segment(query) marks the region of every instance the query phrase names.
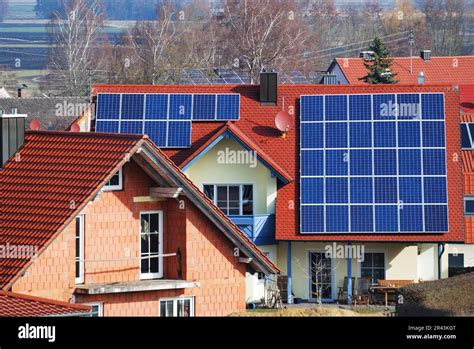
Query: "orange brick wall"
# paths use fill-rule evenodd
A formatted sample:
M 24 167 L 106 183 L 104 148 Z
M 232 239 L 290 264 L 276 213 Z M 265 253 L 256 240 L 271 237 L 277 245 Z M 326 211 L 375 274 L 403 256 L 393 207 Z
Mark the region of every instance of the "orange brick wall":
M 124 191 L 103 192 L 100 197 L 86 207 L 83 211 L 85 218 L 85 284 L 91 284 L 136 281 L 140 280 L 139 260 L 132 260 L 108 262 L 86 262 L 102 260 L 138 258 L 140 251 L 139 231 L 140 227 L 140 212 L 159 210 L 164 211 L 163 224 L 163 253 L 172 253 L 181 250 L 181 278 L 187 280 L 198 281 L 202 287 L 183 290 L 143 292 L 94 296 L 77 295 L 77 302 L 104 301 L 104 316 L 142 315 L 151 316 L 157 315 L 159 298 L 176 296 L 185 294 L 195 296 L 195 314 L 204 316 L 213 315 L 224 315 L 245 309 L 245 264 L 241 264 L 233 254 L 233 245 L 201 212 L 186 199 L 146 203 L 133 203 L 133 196 L 148 196 L 149 187 L 156 184 L 132 161 L 123 168 Z M 75 284 L 75 224 L 70 224 L 29 269 L 27 275 L 16 282 L 13 287 L 13 291 L 68 301 L 74 292 Z M 179 279 L 179 257 L 165 257 L 163 263 L 165 279 Z

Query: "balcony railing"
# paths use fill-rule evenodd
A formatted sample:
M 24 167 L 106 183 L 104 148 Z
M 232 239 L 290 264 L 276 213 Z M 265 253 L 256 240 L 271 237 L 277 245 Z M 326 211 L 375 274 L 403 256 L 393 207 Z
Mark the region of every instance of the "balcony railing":
M 267 215 L 239 216 L 228 216 L 253 242 L 258 245 L 273 244 L 275 243 L 275 214 L 271 214 Z

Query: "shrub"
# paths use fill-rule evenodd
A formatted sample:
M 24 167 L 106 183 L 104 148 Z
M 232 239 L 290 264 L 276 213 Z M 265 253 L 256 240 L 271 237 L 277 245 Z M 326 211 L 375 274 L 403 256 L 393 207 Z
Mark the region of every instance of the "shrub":
M 403 297 L 402 304 L 397 304 L 397 316 L 474 316 L 474 273 L 469 273 L 441 280 L 424 282 L 416 284 L 409 285 L 400 289 L 399 292 Z

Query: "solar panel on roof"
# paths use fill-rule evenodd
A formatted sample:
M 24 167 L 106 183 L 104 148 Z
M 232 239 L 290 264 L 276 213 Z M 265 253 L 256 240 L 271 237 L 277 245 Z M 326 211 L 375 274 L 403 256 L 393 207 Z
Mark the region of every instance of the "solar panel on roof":
M 301 233 L 392 233 L 447 232 L 448 225 L 447 184 L 444 94 L 430 94 L 328 95 L 300 96 L 301 122 L 301 162 L 301 204 L 300 209 Z
M 146 133 L 159 147 L 191 147 L 191 137 L 192 121 L 221 121 L 238 120 L 240 116 L 240 94 L 234 94 L 99 94 L 97 100 L 96 131 L 101 132 L 126 133 L 139 134 Z

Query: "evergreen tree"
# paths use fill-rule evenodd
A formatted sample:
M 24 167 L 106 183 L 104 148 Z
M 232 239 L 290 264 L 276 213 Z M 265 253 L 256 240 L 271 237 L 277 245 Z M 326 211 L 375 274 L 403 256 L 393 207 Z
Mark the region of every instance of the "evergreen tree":
M 366 76 L 359 79 L 364 81 L 370 84 L 394 84 L 400 82 L 394 79 L 397 75 L 392 72 L 391 68 L 393 61 L 391 57 L 390 52 L 381 38 L 375 37 L 369 46 L 371 51 L 373 51 L 373 59 L 369 62 L 365 62 L 364 64 L 368 72 Z

